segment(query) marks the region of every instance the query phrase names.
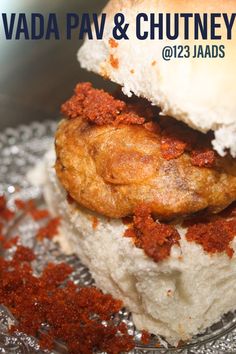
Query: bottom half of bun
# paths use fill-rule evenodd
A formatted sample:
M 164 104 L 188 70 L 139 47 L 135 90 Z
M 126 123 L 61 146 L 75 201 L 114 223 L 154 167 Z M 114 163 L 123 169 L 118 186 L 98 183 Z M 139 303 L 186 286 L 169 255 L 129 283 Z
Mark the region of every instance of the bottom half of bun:
M 193 336 L 204 331 L 209 326 L 218 321 L 223 314 L 236 308 L 236 255 L 230 258 L 224 253 L 211 255 L 205 252 L 200 245 L 187 241 L 185 237 L 185 230 L 181 227 L 177 227 L 181 237 L 180 246 L 173 246 L 170 257 L 163 261 L 156 263 L 142 251 L 134 245 L 132 239 L 123 236 L 126 227 L 121 220 L 109 219 L 82 208 L 76 204 L 68 202 L 66 193 L 58 181 L 53 167 L 55 160 L 54 152 L 49 152 L 45 158 L 44 168 L 38 169 L 37 174 L 45 174 L 39 178 L 43 183 L 44 195 L 49 208 L 52 214 L 61 216 L 62 220 L 60 231 L 57 240 L 64 252 L 76 254 L 89 269 L 98 287 L 111 294 L 116 298 L 122 300 L 124 304 L 132 313 L 133 320 L 138 329 L 144 329 L 154 334 L 164 336 L 169 343 L 177 345 L 180 340 L 188 340 Z M 231 248 L 236 249 L 235 240 Z

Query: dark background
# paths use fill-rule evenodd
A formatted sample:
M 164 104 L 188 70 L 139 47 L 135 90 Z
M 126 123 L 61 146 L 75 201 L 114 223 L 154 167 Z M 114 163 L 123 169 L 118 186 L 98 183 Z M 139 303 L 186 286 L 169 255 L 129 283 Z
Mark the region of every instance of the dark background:
M 34 120 L 54 119 L 58 118 L 61 104 L 64 101 L 70 96 L 76 83 L 80 81 L 92 81 L 96 86 L 101 87 L 109 88 L 110 84 L 104 81 L 99 77 L 80 69 L 76 56 L 77 51 L 82 42 L 76 38 L 76 32 L 72 40 L 48 40 L 28 41 L 23 39 L 17 40 L 5 40 L 3 37 L 3 30 L 0 25 L 0 130 L 7 126 L 14 126 L 22 123 L 26 124 Z M 65 21 L 66 13 L 73 12 L 80 14 L 87 12 L 91 13 L 99 13 L 105 5 L 106 0 L 0 0 L 0 13 L 26 13 L 29 15 L 33 12 L 38 12 L 47 15 L 50 13 L 56 13 L 60 23 L 60 29 L 65 27 Z

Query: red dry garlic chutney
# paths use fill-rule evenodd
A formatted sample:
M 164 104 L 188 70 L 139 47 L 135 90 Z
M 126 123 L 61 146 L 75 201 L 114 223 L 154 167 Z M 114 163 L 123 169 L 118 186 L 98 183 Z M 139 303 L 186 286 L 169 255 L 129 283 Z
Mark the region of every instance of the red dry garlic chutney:
M 116 40 L 113 39 L 115 38 L 110 38 L 109 40 L 109 44 L 111 48 L 116 48 L 120 45 L 119 44 Z
M 156 262 L 162 261 L 170 256 L 170 252 L 173 245 L 179 245 L 180 235 L 175 227 L 167 224 L 164 224 L 154 221 L 151 215 L 151 204 L 143 204 L 136 208 L 132 223 L 129 218 L 127 223 L 125 218 L 122 223 L 130 225 L 129 226 L 124 235 L 127 237 L 132 237 L 137 248 L 142 248 L 146 255 L 153 259 Z M 186 237 L 187 241 L 196 243 L 202 246 L 205 252 L 209 254 L 221 253 L 226 252 L 229 257 L 232 258 L 234 251 L 230 245 L 236 235 L 236 205 L 228 207 L 228 209 L 219 214 L 206 217 L 195 217 L 184 222 L 183 226 L 187 228 Z
M 143 249 L 147 256 L 151 257 L 156 263 L 163 260 L 170 256 L 171 249 L 173 245 L 179 245 L 180 236 L 177 230 L 173 227 L 169 225 L 165 224 L 158 223 L 152 218 L 151 213 L 151 205 L 143 203 L 135 209 L 135 213 L 133 219 L 133 224 L 126 230 L 124 235 L 127 237 L 132 237 L 136 246 Z
M 185 126 L 182 123 L 171 121 L 167 123 L 161 133 L 161 147 L 162 155 L 165 159 L 169 160 L 177 158 L 181 156 L 185 152 L 189 152 L 191 157 L 191 161 L 192 165 L 200 167 L 213 167 L 215 163 L 216 154 L 210 145 L 210 139 L 206 136 Z
M 91 220 L 92 222 L 92 226 L 94 230 L 96 230 L 99 224 L 99 221 L 97 217 L 93 216 Z
M 73 270 L 70 265 L 64 263 L 58 264 L 49 263 L 38 277 L 34 275 L 31 262 L 36 259 L 34 252 L 29 248 L 16 244 L 20 241 L 18 237 L 8 240 L 2 235 L 0 239 L 1 246 L 16 246 L 16 250 L 12 259 L 8 260 L 0 255 L 0 303 L 7 307 L 18 322 L 8 329 L 12 333 L 17 330 L 38 338 L 42 348 L 52 350 L 56 339 L 66 344 L 69 354 L 91 354 L 95 351 L 117 354 L 121 352 L 128 352 L 134 348 L 134 338 L 128 334 L 127 326 L 123 323 L 115 324 L 112 320 L 112 316 L 122 308 L 122 302 L 114 299 L 111 295 L 105 294 L 94 287 L 79 287 L 67 279 Z M 54 218 L 48 221 L 47 217 L 46 224 L 40 231 L 41 236 L 49 237 L 56 231 Z M 31 214 L 30 210 L 37 210 L 33 201 L 26 202 L 18 200 L 16 204 L 19 209 Z M 7 206 L 5 197 L 0 197 L 0 218 L 6 214 Z M 43 323 L 49 325 L 49 329 L 45 331 L 40 327 Z M 3 225 L 7 227 L 8 218 L 4 218 Z M 107 321 L 107 326 L 102 325 L 102 321 Z
M 127 326 L 123 323 L 118 325 L 114 325 L 109 322 L 113 314 L 118 312 L 122 306 L 121 301 L 114 300 L 111 295 L 105 295 L 99 290 L 93 287 L 88 288 L 78 287 L 70 281 L 64 283 L 72 271 L 72 268 L 66 264 L 48 264 L 39 277 L 34 276 L 32 272 L 31 262 L 35 259 L 34 253 L 29 249 L 19 245 L 11 262 L 0 258 L 0 303 L 5 305 L 15 317 L 18 321 L 18 325 L 13 325 L 10 330 L 12 333 L 17 330 L 39 338 L 40 344 L 42 348 L 53 349 L 53 344 L 55 340 L 60 340 L 67 345 L 69 353 L 74 354 L 92 354 L 94 350 L 101 351 L 105 351 L 113 354 L 133 349 L 134 345 L 133 338 L 127 334 Z M 47 323 L 50 327 L 48 331 L 44 333 L 40 329 L 42 323 Z M 108 325 L 104 326 L 101 321 L 108 321 Z
M 142 116 L 140 116 L 128 106 L 125 102 L 115 98 L 113 96 L 102 90 L 94 89 L 90 83 L 81 83 L 76 86 L 75 90 L 75 94 L 66 102 L 62 105 L 61 110 L 68 118 L 84 117 L 89 121 L 98 125 L 113 124 L 117 124 L 121 123 L 126 124 L 143 124 L 145 120 Z
M 35 202 L 32 200 L 23 201 L 18 199 L 15 200 L 15 205 L 16 205 L 18 209 L 22 210 L 26 213 L 30 214 L 35 221 L 38 221 L 43 219 L 49 217 L 49 213 L 48 210 L 44 209 L 38 209 L 36 206 Z
M 141 340 L 142 344 L 146 345 L 150 342 L 151 336 L 147 331 L 143 330 L 141 334 Z
M 236 235 L 236 209 L 235 204 L 231 206 L 226 210 L 215 216 L 207 217 L 197 220 L 191 220 L 184 224 L 188 225 L 188 229 L 186 235 L 186 239 L 190 242 L 194 242 L 201 245 L 206 252 L 213 254 L 226 252 L 230 259 L 233 255 L 234 251 L 230 245 Z
M 161 147 L 162 157 L 167 160 L 170 160 L 175 159 L 181 156 L 184 152 L 186 148 L 187 144 L 184 142 L 178 139 L 172 138 L 174 137 L 163 136 L 161 140 Z
M 81 83 L 76 86 L 74 94 L 69 100 L 62 105 L 61 110 L 69 119 L 73 118 L 82 117 L 86 119 L 91 123 L 94 123 L 100 126 L 110 124 L 118 125 L 119 124 L 131 124 L 142 125 L 148 130 L 158 135 L 161 139 L 161 147 L 162 157 L 167 160 L 179 158 L 184 152 L 188 152 L 191 157 L 191 162 L 194 166 L 203 167 L 213 167 L 215 162 L 216 155 L 210 146 L 208 137 L 191 129 L 179 122 L 172 120 L 164 119 L 160 124 L 153 120 L 158 114 L 153 106 L 152 106 L 144 100 L 140 99 L 136 102 L 129 100 L 125 101 L 114 97 L 103 90 L 94 89 L 90 83 Z M 111 58 L 112 65 L 117 67 L 118 64 L 113 56 Z
M 119 59 L 114 56 L 112 53 L 110 56 L 109 62 L 110 60 L 110 64 L 114 69 L 118 69 L 119 67 Z
M 204 150 L 193 150 L 191 156 L 191 162 L 194 166 L 205 167 L 211 167 L 213 166 L 215 162 L 216 154 L 212 149 L 206 149 Z
M 6 221 L 10 221 L 14 216 L 14 212 L 7 208 L 7 202 L 5 197 L 4 196 L 0 196 L 0 218 Z M 1 226 L 0 228 L 2 228 L 2 223 Z
M 42 240 L 45 238 L 51 239 L 58 234 L 58 229 L 60 225 L 60 218 L 58 217 L 56 217 L 49 220 L 46 226 L 41 227 L 38 231 L 36 237 L 38 240 Z
M 43 219 L 48 219 L 50 215 L 47 209 L 38 209 L 34 200 L 21 201 L 23 200 L 16 199 L 15 202 L 16 207 L 20 210 L 22 210 L 26 213 L 30 215 L 35 221 L 39 221 Z M 60 225 L 60 220 L 59 216 L 54 218 L 50 218 L 47 223 L 47 224 L 39 228 L 36 237 L 38 240 L 42 240 L 45 238 L 51 239 L 58 234 L 58 229 Z

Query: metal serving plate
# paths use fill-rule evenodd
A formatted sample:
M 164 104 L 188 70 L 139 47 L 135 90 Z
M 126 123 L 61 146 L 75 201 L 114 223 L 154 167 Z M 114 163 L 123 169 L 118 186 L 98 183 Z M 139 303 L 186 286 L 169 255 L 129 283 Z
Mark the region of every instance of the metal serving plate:
M 34 122 L 27 126 L 22 125 L 15 128 L 8 128 L 4 131 L 0 133 L 0 194 L 5 193 L 8 197 L 10 206 L 14 206 L 13 202 L 15 198 L 27 199 L 32 198 L 37 199 L 39 203 L 43 205 L 42 193 L 40 188 L 31 186 L 25 177 L 28 170 L 32 168 L 43 156 L 53 142 L 53 136 L 57 123 L 53 121 L 45 121 L 42 123 Z M 148 346 L 143 347 L 140 342 L 140 333 L 135 328 L 133 324 L 131 315 L 124 309 L 113 321 L 125 321 L 128 326 L 130 334 L 134 334 L 136 341 L 136 347 L 131 354 L 177 353 L 188 354 L 211 354 L 236 353 L 236 312 L 227 314 L 218 323 L 207 329 L 205 333 L 197 336 L 190 342 L 179 348 L 175 348 L 168 346 L 164 339 L 155 337 L 150 342 Z M 22 236 L 21 243 L 33 248 L 37 256 L 37 261 L 35 265 L 35 271 L 39 272 L 47 261 L 59 262 L 67 262 L 73 266 L 75 270 L 71 278 L 78 284 L 91 285 L 93 281 L 88 269 L 84 266 L 76 256 L 64 256 L 53 242 L 47 241 L 41 244 L 36 243 L 33 236 L 38 225 L 26 216 L 22 214 L 15 217 L 9 230 L 9 237 L 18 230 Z M 21 333 L 17 333 L 13 336 L 7 334 L 8 324 L 15 320 L 4 306 L 0 306 L 0 353 L 18 354 L 35 353 L 49 353 L 49 351 L 41 351 L 37 343 L 37 340 Z M 62 344 L 58 342 L 53 353 L 62 354 L 67 353 L 66 348 Z M 162 344 L 158 349 L 155 345 L 158 341 Z

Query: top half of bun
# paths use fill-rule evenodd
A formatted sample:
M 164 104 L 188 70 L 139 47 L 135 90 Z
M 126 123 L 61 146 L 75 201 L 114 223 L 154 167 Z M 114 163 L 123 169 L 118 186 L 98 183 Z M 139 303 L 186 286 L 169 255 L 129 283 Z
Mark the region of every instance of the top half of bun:
M 234 158 L 236 154 L 236 71 L 235 67 L 236 59 L 236 36 L 234 30 L 232 40 L 227 40 L 226 27 L 222 18 L 217 18 L 216 22 L 221 24 L 221 28 L 216 29 L 216 33 L 222 35 L 222 40 L 194 40 L 192 29 L 190 33 L 190 40 L 184 40 L 183 27 L 180 23 L 180 36 L 176 41 L 165 40 L 140 40 L 136 38 L 136 13 L 164 13 L 226 13 L 231 14 L 235 9 L 235 0 L 219 0 L 111 0 L 103 11 L 107 15 L 105 32 L 102 40 L 86 40 L 78 54 L 78 58 L 82 67 L 99 74 L 122 86 L 124 92 L 128 95 L 134 94 L 138 96 L 147 98 L 152 104 L 160 106 L 164 115 L 170 115 L 196 129 L 205 132 L 211 130 L 215 131 L 215 139 L 212 144 L 219 154 L 224 155 L 228 148 Z M 225 58 L 192 58 L 194 45 L 224 45 Z M 125 14 L 126 22 L 130 24 L 128 30 L 129 40 L 120 40 L 115 42 L 111 39 L 114 26 L 114 16 L 118 11 Z M 162 57 L 162 48 L 168 45 L 190 45 L 191 57 L 166 61 Z M 149 30 L 149 22 L 146 22 L 143 30 Z

